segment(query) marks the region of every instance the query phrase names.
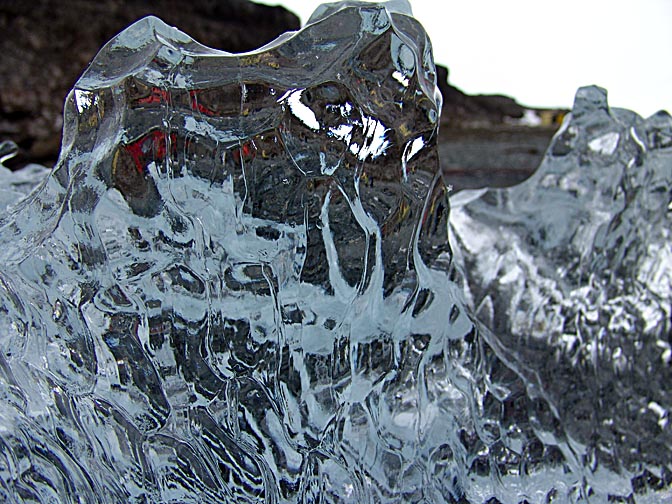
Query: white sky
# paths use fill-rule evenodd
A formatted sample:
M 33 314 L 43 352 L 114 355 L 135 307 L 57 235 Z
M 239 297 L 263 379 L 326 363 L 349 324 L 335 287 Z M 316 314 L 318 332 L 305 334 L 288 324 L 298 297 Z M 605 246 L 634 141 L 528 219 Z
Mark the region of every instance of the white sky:
M 672 0 L 410 0 L 414 15 L 424 26 L 432 40 L 436 62 L 450 68 L 449 81 L 469 94 L 497 93 L 510 95 L 524 105 L 570 108 L 577 88 L 583 85 L 596 84 L 608 89 L 610 106 L 629 108 L 646 117 L 663 108 L 672 113 Z M 297 14 L 304 24 L 321 0 L 254 0 L 261 3 L 282 4 Z

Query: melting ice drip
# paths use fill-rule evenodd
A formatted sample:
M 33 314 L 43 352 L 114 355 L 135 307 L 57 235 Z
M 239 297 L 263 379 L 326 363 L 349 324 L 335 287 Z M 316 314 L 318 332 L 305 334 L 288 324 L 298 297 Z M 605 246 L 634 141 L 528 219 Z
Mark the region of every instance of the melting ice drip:
M 668 241 L 670 116 L 657 115 L 646 122 L 622 111 L 612 115 L 593 89 L 581 91 L 573 117 L 554 141 L 543 167 L 533 180 L 509 191 L 464 195 L 455 216 L 456 262 L 449 247 L 447 191 L 438 169 L 436 133 L 440 103 L 429 42 L 405 3 L 347 3 L 321 6 L 306 27 L 251 53 L 233 55 L 206 48 L 152 17 L 136 23 L 105 45 L 67 99 L 63 147 L 58 165 L 30 195 L 20 198 L 40 170 L 24 176 L 0 173 L 12 190 L 1 195 L 8 209 L 0 221 L 0 393 L 0 494 L 7 502 L 573 502 L 670 493 L 669 398 L 670 266 Z M 543 214 L 553 200 L 570 210 L 558 226 L 559 211 Z M 476 322 L 469 301 L 487 324 Z M 458 269 L 467 277 L 465 297 Z

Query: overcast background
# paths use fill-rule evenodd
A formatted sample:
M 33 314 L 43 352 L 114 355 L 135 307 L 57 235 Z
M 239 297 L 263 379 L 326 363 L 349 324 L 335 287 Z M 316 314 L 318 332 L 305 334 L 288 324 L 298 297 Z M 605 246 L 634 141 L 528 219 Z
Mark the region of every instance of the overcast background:
M 661 109 L 672 111 L 672 0 L 573 0 L 553 1 L 531 0 L 468 0 L 411 0 L 414 15 L 424 26 L 432 40 L 436 62 L 449 67 L 451 83 L 469 94 L 486 93 L 506 94 L 529 106 L 570 108 L 578 86 L 595 84 L 608 88 L 610 106 L 629 108 L 646 117 Z M 323 2 L 316 0 L 255 0 L 260 3 L 281 4 L 295 12 L 304 24 L 316 6 Z

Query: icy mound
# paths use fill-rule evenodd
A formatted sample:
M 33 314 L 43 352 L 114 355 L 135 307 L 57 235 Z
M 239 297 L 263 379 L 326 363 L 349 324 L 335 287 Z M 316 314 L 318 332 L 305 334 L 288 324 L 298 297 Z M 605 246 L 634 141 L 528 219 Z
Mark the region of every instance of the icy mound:
M 645 120 L 628 110 L 609 109 L 604 89 L 588 87 L 578 90 L 572 113 L 552 142 L 541 166 L 531 178 L 514 188 L 463 192 L 451 200 L 451 238 L 467 280 L 466 289 L 478 318 L 494 331 L 493 341 L 517 373 L 528 380 L 528 394 L 537 397 L 528 413 L 534 433 L 548 446 L 556 447 L 562 454 L 563 463 L 584 480 L 590 501 L 606 495 L 627 497 L 634 491 L 638 499 L 651 489 L 667 488 L 666 498 L 672 498 L 672 432 L 670 424 L 672 369 L 672 248 L 671 239 L 672 197 L 672 118 L 664 111 Z
M 435 137 L 440 103 L 428 39 L 404 2 L 377 4 L 348 2 L 320 7 L 307 26 L 251 53 L 233 55 L 206 48 L 152 17 L 138 22 L 108 43 L 83 75 L 67 99 L 63 148 L 58 165 L 28 197 L 18 200 L 26 185 L 8 195 L 0 225 L 0 494 L 7 502 L 474 502 L 572 502 L 644 495 L 670 485 L 667 374 L 669 367 L 669 266 L 667 241 L 669 192 L 669 116 L 656 116 L 645 123 L 630 113 L 613 117 L 590 90 L 548 155 L 559 161 L 513 192 L 478 193 L 458 209 L 454 226 L 469 297 L 494 333 L 471 316 L 448 243 L 448 193 L 439 172 Z M 556 199 L 570 209 L 559 225 L 560 212 L 544 210 Z M 624 174 L 597 178 L 594 169 Z M 556 316 L 542 319 L 540 305 Z M 565 318 L 560 334 L 554 321 Z

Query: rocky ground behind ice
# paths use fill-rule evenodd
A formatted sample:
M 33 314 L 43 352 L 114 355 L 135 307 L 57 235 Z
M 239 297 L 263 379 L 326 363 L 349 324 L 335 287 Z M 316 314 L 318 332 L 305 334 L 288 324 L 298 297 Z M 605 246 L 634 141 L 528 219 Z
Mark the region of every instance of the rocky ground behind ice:
M 179 0 L 162 0 L 155 2 L 113 0 L 60 2 L 55 0 L 4 0 L 0 5 L 0 140 L 12 140 L 19 145 L 19 155 L 5 164 L 14 169 L 32 162 L 50 166 L 55 163 L 60 148 L 63 104 L 68 91 L 99 49 L 114 35 L 139 18 L 152 14 L 177 27 L 204 44 L 231 52 L 247 51 L 261 46 L 282 33 L 300 28 L 300 19 L 287 9 L 256 4 L 247 0 L 193 0 L 187 3 Z M 538 165 L 566 110 L 527 109 L 509 97 L 494 95 L 469 95 L 448 83 L 448 69 L 438 67 L 439 84 L 444 98 L 441 129 L 440 150 L 442 167 L 454 189 L 481 187 L 487 185 L 506 186 L 515 184 L 528 177 Z

